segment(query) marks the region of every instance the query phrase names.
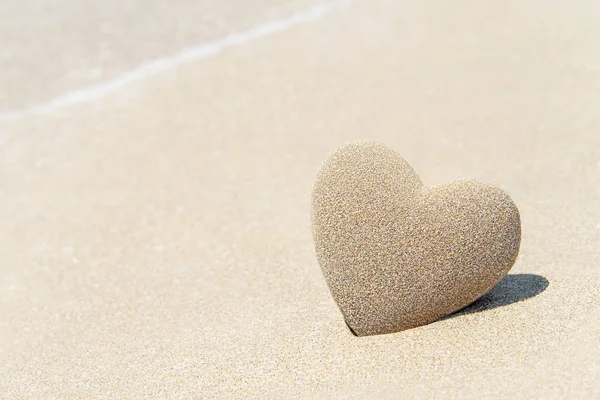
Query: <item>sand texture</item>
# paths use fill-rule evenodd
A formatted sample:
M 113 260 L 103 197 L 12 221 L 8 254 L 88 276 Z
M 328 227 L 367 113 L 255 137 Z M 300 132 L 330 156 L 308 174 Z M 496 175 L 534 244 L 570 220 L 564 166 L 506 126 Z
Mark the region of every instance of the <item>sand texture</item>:
M 225 1 L 194 2 L 197 14 L 184 6 L 165 12 L 137 1 L 140 18 L 115 18 L 130 2 L 104 1 L 113 29 L 92 34 L 100 11 L 85 9 L 74 18 L 58 18 L 73 8 L 74 0 L 39 1 L 49 7 L 42 20 L 26 18 L 30 2 L 3 2 L 0 17 L 2 66 L 13 56 L 22 65 L 17 72 L 0 67 L 0 377 L 0 399 L 174 399 L 281 398 L 285 399 L 510 398 L 600 398 L 600 96 L 600 4 L 590 1 L 550 2 L 538 0 L 490 2 L 360 0 L 339 2 L 301 14 L 317 2 L 287 2 L 283 11 L 272 1 L 253 0 L 240 15 L 223 9 Z M 510 272 L 491 292 L 463 311 L 434 323 L 393 334 L 355 337 L 347 327 L 317 263 L 310 218 L 312 184 L 324 159 L 341 144 L 358 140 L 377 141 L 402 154 L 427 187 L 466 177 L 493 183 L 510 194 L 520 211 L 522 234 L 519 257 Z M 115 54 L 105 75 L 89 78 L 68 74 L 74 64 L 89 72 L 102 54 Z M 219 16 L 215 35 L 204 32 L 197 13 Z M 70 43 L 65 51 L 45 52 L 61 42 Z M 228 32 L 251 32 L 219 41 Z M 176 36 L 185 35 L 181 42 L 155 39 Z M 28 54 L 49 54 L 30 63 Z M 180 46 L 196 46 L 185 54 Z M 104 50 L 96 46 L 107 37 Z
M 372 142 L 353 142 L 338 149 L 329 156 L 317 174 L 312 197 L 312 223 L 317 257 L 333 296 L 353 332 L 359 336 L 397 332 L 430 323 L 463 308 L 482 296 L 503 278 L 513 265 L 518 255 L 521 232 L 519 211 L 507 193 L 492 185 L 474 180 L 463 180 L 433 187 L 424 187 L 413 169 L 399 154 L 381 144 Z

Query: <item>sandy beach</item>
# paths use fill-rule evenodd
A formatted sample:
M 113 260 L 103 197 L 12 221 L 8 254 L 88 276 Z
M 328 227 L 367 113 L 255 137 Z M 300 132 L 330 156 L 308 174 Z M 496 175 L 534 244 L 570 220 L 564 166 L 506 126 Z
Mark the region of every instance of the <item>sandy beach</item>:
M 600 13 L 600 4 L 583 0 L 559 4 L 537 0 L 497 2 L 364 0 L 324 2 L 318 0 L 178 1 L 91 2 L 27 0 L 0 5 L 0 399 L 154 399 L 301 398 L 305 399 L 490 398 L 600 398 Z M 343 143 L 371 139 L 394 149 L 410 163 L 426 186 L 471 176 L 506 189 L 520 210 L 522 229 L 520 254 L 512 270 L 491 292 L 467 309 L 435 323 L 393 334 L 355 337 L 347 327 L 318 266 L 311 230 L 310 199 L 314 177 L 324 159 Z

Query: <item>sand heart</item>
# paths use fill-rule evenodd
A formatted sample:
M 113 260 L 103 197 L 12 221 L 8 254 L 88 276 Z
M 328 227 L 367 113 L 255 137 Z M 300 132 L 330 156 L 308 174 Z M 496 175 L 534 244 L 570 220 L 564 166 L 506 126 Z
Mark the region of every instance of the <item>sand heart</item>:
M 521 229 L 518 209 L 508 195 L 499 188 L 473 180 L 462 180 L 439 186 L 425 187 L 409 164 L 397 153 L 377 143 L 350 143 L 335 151 L 325 162 L 318 173 L 312 195 L 312 214 L 313 232 L 318 260 L 330 289 L 350 328 L 359 336 L 395 332 L 430 323 L 468 305 L 491 289 L 509 270 L 515 262 L 520 244 Z

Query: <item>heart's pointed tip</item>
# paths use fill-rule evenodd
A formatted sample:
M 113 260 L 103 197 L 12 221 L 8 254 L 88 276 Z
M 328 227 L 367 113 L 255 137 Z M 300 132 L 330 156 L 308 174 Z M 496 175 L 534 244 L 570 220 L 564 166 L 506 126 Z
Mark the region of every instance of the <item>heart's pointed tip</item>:
M 346 325 L 350 331 L 354 336 L 358 337 L 361 335 L 358 335 L 349 323 L 345 320 Z

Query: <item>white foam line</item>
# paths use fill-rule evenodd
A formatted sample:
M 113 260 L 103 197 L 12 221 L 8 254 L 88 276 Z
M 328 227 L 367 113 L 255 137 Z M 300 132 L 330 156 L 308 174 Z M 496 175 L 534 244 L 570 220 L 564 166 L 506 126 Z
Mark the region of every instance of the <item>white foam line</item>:
M 281 19 L 266 22 L 258 25 L 246 31 L 231 34 L 223 38 L 185 49 L 180 52 L 169 57 L 150 61 L 111 80 L 103 82 L 69 92 L 42 103 L 26 109 L 5 112 L 0 114 L 0 119 L 11 120 L 20 118 L 35 114 L 48 113 L 64 107 L 100 98 L 118 90 L 132 83 L 171 69 L 185 63 L 213 57 L 228 48 L 243 45 L 255 40 L 286 30 L 295 25 L 319 19 L 332 9 L 340 1 L 338 0 L 314 6 Z

